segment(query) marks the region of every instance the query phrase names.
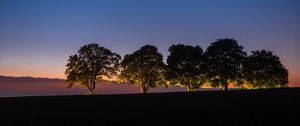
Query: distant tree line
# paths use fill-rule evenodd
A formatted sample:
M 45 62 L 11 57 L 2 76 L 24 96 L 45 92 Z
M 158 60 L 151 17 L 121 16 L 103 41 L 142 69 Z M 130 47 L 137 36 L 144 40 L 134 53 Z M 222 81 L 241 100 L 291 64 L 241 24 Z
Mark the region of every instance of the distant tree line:
M 236 40 L 226 38 L 224 39 L 219 39 L 211 44 L 205 51 L 199 46 L 193 46 L 181 44 L 171 46 L 168 51 L 170 52 L 166 65 L 163 61 L 163 57 L 161 53 L 159 53 L 156 47 L 152 45 L 146 45 L 131 54 L 124 55 L 123 61 L 119 54 L 110 51 L 110 50 L 95 43 L 82 46 L 78 51 L 78 53 L 70 56 L 66 66 L 67 68 L 65 72 L 66 76 L 66 81 L 69 87 L 76 83 L 80 84 L 88 89 L 88 94 L 94 94 L 95 84 L 98 82 L 107 82 L 108 78 L 117 77 L 119 82 L 128 82 L 137 85 L 141 87 L 141 93 L 147 93 L 150 88 L 154 88 L 159 85 L 167 87 L 175 85 L 179 85 L 185 87 L 189 91 L 195 91 L 205 85 L 215 88 L 222 88 L 227 91 L 229 85 L 245 88 L 276 88 L 287 87 L 288 81 L 288 71 L 280 61 L 278 56 L 274 55 L 271 51 L 263 50 L 254 51 L 249 55 L 243 50 L 243 46 L 239 45 Z

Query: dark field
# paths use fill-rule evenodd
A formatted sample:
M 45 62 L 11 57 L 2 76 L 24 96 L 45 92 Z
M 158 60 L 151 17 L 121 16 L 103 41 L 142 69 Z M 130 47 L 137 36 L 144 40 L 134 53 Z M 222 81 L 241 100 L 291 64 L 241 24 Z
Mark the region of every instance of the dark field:
M 28 97 L 0 98 L 0 126 L 12 125 L 29 126 L 65 126 L 72 125 L 81 126 L 118 124 L 119 125 L 166 125 L 181 124 L 185 125 L 189 124 L 204 125 L 284 125 L 300 125 L 300 88 L 290 88 L 288 89 L 247 90 L 216 91 L 212 91 L 172 93 L 140 94 L 116 95 L 80 96 L 50 96 Z

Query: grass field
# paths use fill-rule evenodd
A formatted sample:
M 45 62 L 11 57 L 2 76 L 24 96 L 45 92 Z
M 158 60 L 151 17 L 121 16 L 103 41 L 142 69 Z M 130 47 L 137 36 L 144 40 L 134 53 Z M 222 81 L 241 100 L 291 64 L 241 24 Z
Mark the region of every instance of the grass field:
M 50 96 L 22 97 L 0 98 L 0 126 L 12 125 L 29 126 L 72 126 L 109 125 L 113 124 L 122 125 L 168 125 L 181 124 L 185 125 L 189 124 L 206 125 L 295 125 L 300 125 L 300 88 L 288 88 L 286 89 L 245 90 L 217 91 L 183 92 L 175 93 L 159 93 L 143 94 L 109 95 L 81 96 Z

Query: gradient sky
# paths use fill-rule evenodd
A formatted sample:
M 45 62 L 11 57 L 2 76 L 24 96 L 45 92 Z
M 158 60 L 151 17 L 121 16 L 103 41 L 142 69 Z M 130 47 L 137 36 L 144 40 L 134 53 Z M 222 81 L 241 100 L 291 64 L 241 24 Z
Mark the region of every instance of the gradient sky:
M 164 60 L 166 60 L 168 53 L 168 47 L 174 44 L 182 43 L 192 45 L 200 45 L 205 49 L 212 42 L 219 38 L 234 38 L 242 45 L 250 55 L 250 50 L 269 49 L 279 56 L 282 62 L 289 71 L 290 86 L 300 86 L 300 13 L 300 0 L 294 0 L 185 0 L 108 0 L 104 1 L 100 0 L 0 0 L 0 75 L 44 77 L 57 78 L 65 78 L 64 72 L 68 57 L 73 54 L 84 44 L 97 42 L 102 46 L 106 47 L 123 56 L 136 50 L 146 44 L 152 44 L 158 47 L 159 51 L 164 55 Z

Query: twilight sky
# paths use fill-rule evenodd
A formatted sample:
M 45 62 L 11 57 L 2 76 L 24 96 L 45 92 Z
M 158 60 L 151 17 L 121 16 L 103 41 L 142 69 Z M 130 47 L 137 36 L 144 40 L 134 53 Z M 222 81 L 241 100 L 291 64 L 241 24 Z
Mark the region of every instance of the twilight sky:
M 57 78 L 65 78 L 64 73 L 65 65 L 70 54 L 74 54 L 82 45 L 96 42 L 105 47 L 123 56 L 136 50 L 146 44 L 152 44 L 158 47 L 159 51 L 164 55 L 164 61 L 169 54 L 167 50 L 170 45 L 180 43 L 192 45 L 199 45 L 205 49 L 212 42 L 219 38 L 234 38 L 242 45 L 250 55 L 250 50 L 269 49 L 279 56 L 282 62 L 289 71 L 290 86 L 300 86 L 300 1 L 298 0 L 183 0 L 76 0 L 0 0 L 0 75 L 44 77 Z

